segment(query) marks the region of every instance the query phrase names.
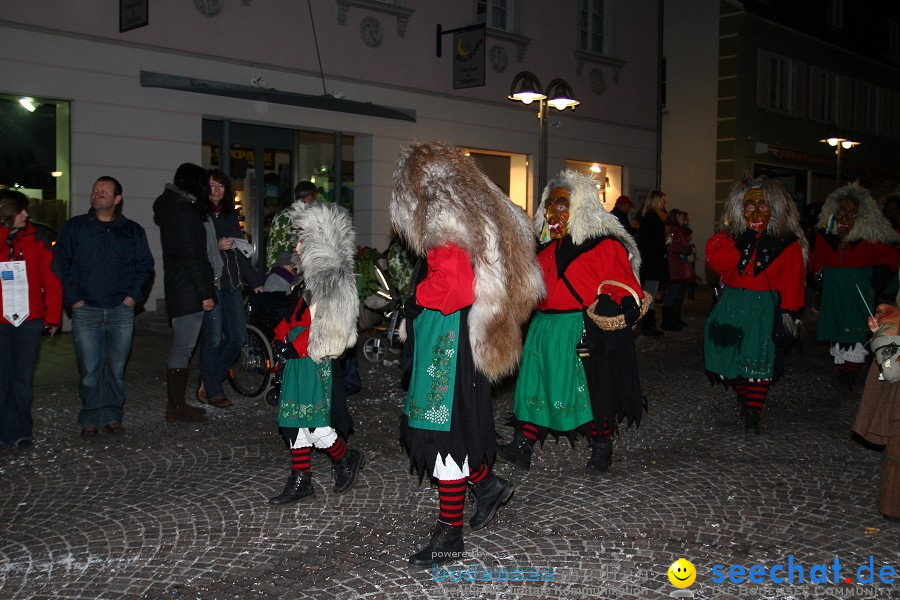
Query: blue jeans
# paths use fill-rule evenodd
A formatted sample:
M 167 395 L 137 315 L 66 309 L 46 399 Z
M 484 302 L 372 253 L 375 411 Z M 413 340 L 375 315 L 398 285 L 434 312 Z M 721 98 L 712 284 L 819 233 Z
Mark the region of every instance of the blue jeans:
M 33 319 L 24 321 L 18 328 L 6 323 L 0 324 L 0 446 L 10 446 L 21 440 L 31 440 L 33 424 L 31 413 L 31 407 L 33 395 L 33 373 L 40 348 L 43 319 Z
M 214 310 L 205 313 L 201 333 L 201 344 L 200 369 L 207 397 L 224 396 L 223 384 L 229 370 L 239 355 L 246 338 L 246 323 L 243 296 L 240 290 L 218 290 L 217 295 L 218 302 Z
M 125 368 L 132 343 L 134 320 L 134 308 L 122 304 L 113 308 L 98 308 L 85 305 L 72 309 L 72 329 L 76 358 L 80 376 L 79 391 L 83 407 L 78 416 L 78 423 L 83 426 L 90 425 L 101 427 L 113 421 L 122 421 L 125 396 Z

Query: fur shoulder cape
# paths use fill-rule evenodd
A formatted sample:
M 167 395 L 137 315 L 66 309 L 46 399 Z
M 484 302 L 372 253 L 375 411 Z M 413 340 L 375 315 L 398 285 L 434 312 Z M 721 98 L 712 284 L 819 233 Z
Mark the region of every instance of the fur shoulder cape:
M 413 142 L 402 150 L 393 175 L 393 193 L 390 208 L 393 227 L 405 239 L 412 250 L 421 256 L 433 248 L 449 243 L 464 249 L 471 259 L 475 277 L 474 302 L 467 318 L 475 368 L 493 381 L 512 372 L 520 359 L 522 347 L 521 326 L 546 293 L 526 214 L 509 200 L 460 149 L 446 142 Z
M 816 229 L 826 234 L 837 234 L 837 228 L 835 214 L 841 202 L 846 199 L 854 200 L 857 205 L 857 217 L 853 226 L 847 234 L 846 241 L 851 242 L 863 240 L 873 243 L 878 242 L 889 244 L 895 244 L 900 243 L 900 237 L 891 225 L 890 221 L 882 215 L 869 191 L 857 183 L 852 183 L 835 190 L 827 197 L 820 214 L 816 225 Z
M 356 342 L 359 303 L 354 272 L 356 248 L 356 238 L 350 217 L 346 210 L 329 203 L 308 205 L 298 201 L 293 206 L 290 214 L 294 230 L 298 232 L 298 242 L 293 261 L 303 274 L 305 291 L 308 304 L 315 307 L 315 314 L 310 327 L 309 346 L 309 356 L 317 363 L 331 357 L 337 357 Z
M 629 234 L 616 216 L 606 210 L 601 203 L 594 178 L 571 170 L 564 170 L 548 183 L 541 196 L 540 205 L 535 207 L 533 222 L 533 230 L 539 242 L 543 243 L 549 240 L 544 203 L 554 189 L 562 187 L 570 190 L 570 200 L 568 228 L 573 243 L 578 246 L 593 238 L 610 237 L 620 242 L 625 247 L 636 279 L 640 281 L 639 274 L 641 259 L 635 239 Z

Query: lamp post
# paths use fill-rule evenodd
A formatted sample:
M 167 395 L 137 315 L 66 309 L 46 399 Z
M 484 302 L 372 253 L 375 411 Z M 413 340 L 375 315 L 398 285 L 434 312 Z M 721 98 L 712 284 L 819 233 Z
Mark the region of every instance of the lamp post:
M 841 158 L 843 150 L 846 150 L 859 145 L 861 143 L 840 137 L 833 136 L 818 141 L 825 143 L 835 148 L 836 162 L 836 182 L 837 186 L 841 186 Z
M 539 104 L 538 118 L 539 122 L 539 144 L 538 165 L 539 186 L 536 196 L 540 196 L 547 182 L 548 126 L 548 105 L 562 111 L 569 107 L 573 108 L 581 103 L 574 98 L 574 93 L 570 85 L 565 80 L 557 78 L 552 80 L 548 85 L 545 93 L 539 80 L 534 74 L 528 71 L 517 73 L 512 82 L 508 99 L 522 102 L 527 105 L 537 100 Z

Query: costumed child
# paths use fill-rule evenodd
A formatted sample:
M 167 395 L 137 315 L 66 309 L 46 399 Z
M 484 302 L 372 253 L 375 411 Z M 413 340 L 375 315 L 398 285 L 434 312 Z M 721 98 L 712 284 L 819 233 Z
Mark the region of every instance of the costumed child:
M 291 471 L 282 493 L 270 499 L 270 504 L 281 505 L 313 496 L 310 459 L 313 447 L 326 452 L 333 462 L 335 494 L 345 493 L 353 486 L 365 461 L 364 453 L 347 447 L 345 440 L 352 429 L 352 420 L 346 404 L 337 357 L 357 339 L 358 298 L 353 270 L 356 251 L 355 234 L 348 212 L 332 204 L 298 204 L 291 214 L 293 228 L 298 234 L 294 263 L 303 278 L 292 291 L 292 302 L 287 316 L 275 328 L 273 348 L 284 364 L 279 402 L 278 419 L 280 432 L 291 453 Z
M 875 299 L 898 268 L 898 254 L 897 247 L 900 237 L 879 210 L 869 191 L 854 183 L 839 188 L 830 194 L 823 205 L 816 227 L 816 236 L 811 271 L 822 274 L 821 304 L 818 324 L 817 341 L 831 343 L 830 353 L 838 370 L 838 382 L 852 386 L 868 352 L 864 346 L 870 334 L 866 326 L 869 311 L 875 306 Z
M 704 326 L 704 350 L 706 371 L 713 383 L 720 382 L 735 389 L 743 418 L 745 433 L 759 434 L 761 413 L 772 382 L 782 372 L 782 348 L 777 346 L 773 337 L 777 329 L 779 344 L 796 336 L 798 315 L 804 304 L 805 266 L 808 247 L 800 225 L 797 207 L 780 184 L 765 177 L 755 179 L 745 178 L 732 185 L 725 204 L 722 228 L 706 243 L 706 257 L 712 270 L 721 276 L 722 293 Z
M 467 483 L 476 496 L 475 511 L 468 524 L 475 531 L 487 525 L 515 490 L 512 484 L 490 472 L 497 448 L 491 397 L 491 383 L 514 370 L 521 355 L 521 326 L 545 291 L 535 257 L 527 216 L 504 195 L 459 148 L 444 142 L 412 143 L 402 151 L 393 178 L 391 215 L 394 228 L 420 258 L 410 285 L 412 294 L 405 304 L 407 340 L 412 349 L 412 372 L 400 435 L 421 478 L 426 469 L 438 483 L 440 513 L 429 543 L 409 558 L 410 565 L 426 567 L 462 557 L 463 547 L 463 510 Z
M 578 432 L 590 438 L 591 456 L 586 467 L 594 473 L 608 470 L 613 452 L 612 434 L 620 420 L 640 423 L 644 400 L 639 381 L 631 327 L 648 310 L 651 298 L 641 290 L 638 280 L 640 256 L 635 242 L 616 217 L 602 207 L 594 178 L 567 169 L 549 182 L 542 194 L 542 208 L 535 212 L 533 227 L 541 246 L 538 256 L 547 293 L 530 323 L 515 391 L 515 436 L 512 443 L 498 447 L 498 458 L 529 470 L 535 441 L 544 439 L 549 432 L 568 435 L 571 441 Z

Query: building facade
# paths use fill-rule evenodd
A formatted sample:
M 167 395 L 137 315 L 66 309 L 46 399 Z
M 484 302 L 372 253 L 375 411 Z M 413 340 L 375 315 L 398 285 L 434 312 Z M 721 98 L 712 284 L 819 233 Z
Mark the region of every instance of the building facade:
M 897 191 L 900 184 L 900 10 L 900 5 L 875 1 L 805 0 L 786 2 L 719 0 L 664 0 L 665 95 L 662 122 L 662 189 L 669 194 L 669 206 L 689 210 L 699 251 L 718 223 L 730 185 L 744 173 L 765 175 L 783 182 L 803 213 L 809 214 L 837 186 L 857 179 L 877 197 Z M 830 146 L 827 140 L 845 140 Z
M 215 0 L 168 2 L 140 0 L 65 2 L 33 0 L 0 6 L 0 32 L 3 38 L 0 114 L 6 125 L 0 185 L 21 185 L 32 198 L 34 219 L 56 229 L 67 217 L 88 211 L 90 187 L 99 175 L 112 175 L 124 184 L 124 213 L 147 228 L 158 271 L 146 307 L 154 312 L 163 298 L 159 235 L 152 218 L 152 203 L 182 161 L 221 168 L 233 178 L 242 207 L 245 231 L 257 247 L 264 238 L 267 219 L 289 200 L 295 182 L 312 178 L 325 196 L 352 207 L 360 243 L 384 250 L 391 234 L 388 209 L 394 161 L 403 143 L 416 139 L 445 139 L 469 150 L 513 201 L 532 212 L 540 169 L 552 173 L 568 166 L 595 172 L 609 206 L 618 196 L 652 188 L 657 180 L 658 1 L 652 0 L 529 2 L 518 0 L 471 0 L 448 3 L 411 0 L 314 0 L 310 2 Z M 539 166 L 538 101 L 528 106 L 507 99 L 514 76 L 523 70 L 533 73 L 546 86 L 556 77 L 568 81 L 580 103 L 574 111 L 549 109 L 546 161 Z M 483 38 L 449 32 L 485 23 Z M 27 112 L 19 100 L 32 103 L 35 112 Z M 467 88 L 473 76 L 485 84 Z

